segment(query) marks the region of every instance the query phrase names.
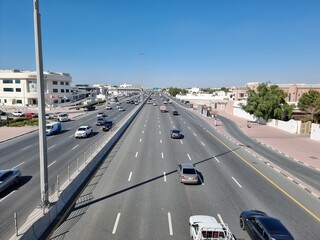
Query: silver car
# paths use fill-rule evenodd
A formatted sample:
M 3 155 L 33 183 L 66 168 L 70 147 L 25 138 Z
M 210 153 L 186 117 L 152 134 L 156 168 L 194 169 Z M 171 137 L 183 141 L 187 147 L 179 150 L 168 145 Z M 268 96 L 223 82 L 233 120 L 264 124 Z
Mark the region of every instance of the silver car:
M 14 169 L 9 169 L 7 170 L 0 170 L 0 192 L 4 191 L 7 188 L 15 184 L 17 184 L 21 177 L 21 173 L 20 170 Z
M 180 180 L 180 182 L 186 184 L 198 184 L 198 181 L 199 179 L 197 171 L 192 163 L 182 163 L 178 165 L 178 172 L 177 170 Z

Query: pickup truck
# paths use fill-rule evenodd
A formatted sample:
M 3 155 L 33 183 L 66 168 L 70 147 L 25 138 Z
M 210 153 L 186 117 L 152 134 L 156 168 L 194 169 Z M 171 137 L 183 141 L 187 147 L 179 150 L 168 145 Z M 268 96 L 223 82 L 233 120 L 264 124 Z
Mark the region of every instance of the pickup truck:
M 236 239 L 226 224 L 222 222 L 220 223 L 213 217 L 212 216 L 200 215 L 194 215 L 189 218 L 190 233 L 190 237 L 194 240 L 236 240 Z

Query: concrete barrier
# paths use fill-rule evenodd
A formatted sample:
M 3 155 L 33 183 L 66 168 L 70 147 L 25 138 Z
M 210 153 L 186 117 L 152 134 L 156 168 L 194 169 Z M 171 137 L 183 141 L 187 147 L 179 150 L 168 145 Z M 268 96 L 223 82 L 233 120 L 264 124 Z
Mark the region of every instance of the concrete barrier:
M 77 173 L 77 176 L 67 186 L 61 193 L 57 202 L 52 205 L 47 213 L 42 217 L 32 224 L 32 226 L 26 230 L 20 238 L 21 239 L 41 239 L 48 229 L 54 222 L 57 217 L 63 213 L 66 209 L 73 201 L 79 191 L 93 173 L 104 159 L 105 155 L 110 151 L 113 146 L 118 140 L 140 111 L 145 103 L 146 99 L 136 110 L 136 111 L 119 122 L 120 127 L 114 134 L 105 144 L 103 148 L 97 153 L 85 167 L 81 172 Z

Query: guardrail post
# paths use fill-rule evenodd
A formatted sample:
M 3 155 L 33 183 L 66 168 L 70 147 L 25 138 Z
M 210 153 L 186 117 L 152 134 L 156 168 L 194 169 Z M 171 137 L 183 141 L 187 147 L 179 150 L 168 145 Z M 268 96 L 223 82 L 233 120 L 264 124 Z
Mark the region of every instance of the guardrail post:
M 92 159 L 92 146 L 90 146 L 90 156 Z
M 85 151 L 84 153 L 84 162 L 86 165 Z
M 18 233 L 18 223 L 17 214 L 18 213 L 14 212 L 14 216 L 15 228 L 15 232 L 16 236 L 20 235 Z
M 68 165 L 68 179 L 70 182 L 70 165 Z

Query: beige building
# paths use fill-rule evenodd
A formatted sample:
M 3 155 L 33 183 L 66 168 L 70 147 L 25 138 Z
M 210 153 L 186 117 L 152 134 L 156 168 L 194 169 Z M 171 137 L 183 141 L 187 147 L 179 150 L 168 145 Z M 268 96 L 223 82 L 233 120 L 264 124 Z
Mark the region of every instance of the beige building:
M 14 69 L 16 70 L 0 70 L 0 105 L 13 105 L 18 106 L 37 105 L 38 101 L 37 86 L 37 73 L 34 71 L 30 71 L 20 70 Z M 59 73 L 44 71 L 45 88 L 44 86 L 45 94 L 45 100 L 47 105 L 57 104 L 62 103 L 69 101 L 76 100 L 78 97 L 74 90 L 71 86 L 72 80 L 70 74 L 66 73 Z
M 297 103 L 302 95 L 302 94 L 307 92 L 311 89 L 315 90 L 320 92 L 320 84 L 313 84 L 297 83 L 295 84 L 274 84 L 276 85 L 286 93 L 288 94 L 287 98 L 285 100 L 290 103 Z M 247 97 L 247 93 L 248 89 L 256 89 L 259 84 L 258 82 L 253 82 L 255 83 L 247 83 L 246 86 L 234 87 L 230 88 L 233 94 L 233 100 L 235 101 L 239 101 L 246 100 L 248 96 Z

